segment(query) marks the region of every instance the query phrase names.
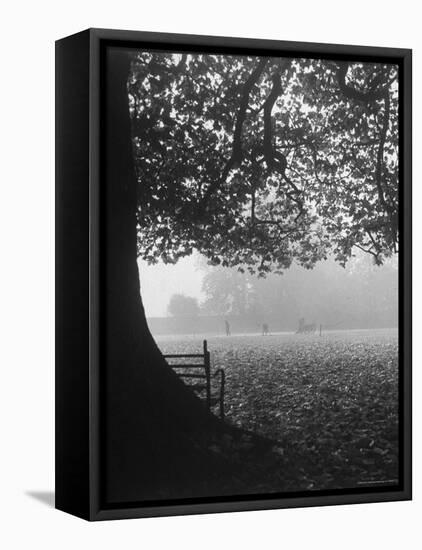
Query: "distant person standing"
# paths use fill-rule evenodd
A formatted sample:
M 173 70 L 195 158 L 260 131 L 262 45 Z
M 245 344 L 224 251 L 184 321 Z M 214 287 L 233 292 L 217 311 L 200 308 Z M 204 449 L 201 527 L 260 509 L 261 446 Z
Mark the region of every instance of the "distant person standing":
M 262 328 L 262 335 L 268 335 L 269 333 L 269 325 L 267 323 L 263 323 Z
M 226 319 L 225 322 L 225 326 L 226 336 L 230 336 L 231 332 L 230 331 L 230 325 L 228 321 Z

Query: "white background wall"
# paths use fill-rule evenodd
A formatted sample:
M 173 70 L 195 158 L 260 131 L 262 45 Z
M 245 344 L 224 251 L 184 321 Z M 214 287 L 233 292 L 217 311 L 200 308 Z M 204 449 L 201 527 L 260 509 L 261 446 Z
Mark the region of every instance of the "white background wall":
M 0 159 L 0 335 L 0 545 L 7 550 L 17 548 L 123 548 L 200 548 L 205 549 L 254 548 L 371 549 L 420 548 L 422 511 L 421 462 L 421 405 L 417 398 L 421 388 L 419 333 L 421 329 L 420 317 L 415 314 L 414 394 L 415 453 L 415 497 L 413 502 L 379 504 L 112 522 L 91 524 L 54 510 L 27 494 L 34 491 L 51 491 L 53 487 L 53 463 L 54 252 L 54 40 L 88 27 L 99 27 L 324 42 L 403 47 L 414 48 L 415 93 L 414 116 L 415 135 L 414 152 L 415 243 L 420 240 L 421 226 L 417 205 L 421 205 L 419 154 L 421 141 L 417 131 L 421 113 L 419 97 L 421 92 L 420 57 L 422 50 L 420 23 L 416 1 L 358 0 L 347 2 L 316 0 L 289 2 L 267 0 L 234 2 L 227 0 L 163 0 L 152 2 L 137 0 L 77 0 L 67 1 L 28 0 L 3 3 L 1 8 L 0 117 L 1 152 Z M 417 281 L 421 265 L 420 255 L 415 256 L 415 310 L 420 303 L 421 291 Z

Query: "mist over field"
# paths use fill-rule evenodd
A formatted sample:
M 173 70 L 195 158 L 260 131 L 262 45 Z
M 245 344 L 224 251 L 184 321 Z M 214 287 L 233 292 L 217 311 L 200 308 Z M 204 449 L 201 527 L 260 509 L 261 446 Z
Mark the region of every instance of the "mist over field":
M 262 323 L 267 323 L 271 332 L 297 330 L 299 319 L 322 326 L 324 330 L 397 327 L 398 305 L 398 271 L 397 258 L 387 259 L 383 266 L 375 266 L 371 256 L 358 251 L 344 268 L 332 259 L 318 263 L 312 270 L 293 265 L 282 274 L 269 274 L 264 278 L 240 273 L 234 268 L 208 266 L 204 258 L 197 253 L 181 260 L 175 265 L 157 264 L 151 267 L 144 262 L 139 262 L 141 282 L 146 312 L 152 332 L 158 334 L 224 333 L 224 320 L 229 319 L 232 332 L 262 332 Z M 186 297 L 186 301 L 180 300 L 179 308 L 173 312 L 169 311 L 170 301 L 174 295 Z

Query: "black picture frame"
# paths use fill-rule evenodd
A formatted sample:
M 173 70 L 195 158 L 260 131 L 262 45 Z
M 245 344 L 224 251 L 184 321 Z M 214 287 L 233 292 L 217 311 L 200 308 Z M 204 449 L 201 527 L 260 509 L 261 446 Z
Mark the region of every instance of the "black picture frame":
M 56 42 L 56 508 L 88 520 L 100 520 L 328 505 L 407 500 L 412 498 L 411 395 L 411 176 L 412 58 L 411 50 L 403 49 L 325 44 L 96 29 L 89 29 Z M 253 497 L 168 501 L 114 505 L 105 503 L 102 498 L 101 440 L 100 328 L 102 315 L 100 290 L 102 277 L 100 259 L 101 237 L 101 163 L 102 123 L 101 100 L 104 66 L 103 49 L 109 45 L 169 50 L 263 55 L 292 54 L 305 57 L 390 62 L 399 65 L 400 105 L 399 109 L 400 211 L 399 341 L 400 369 L 400 482 L 397 489 L 381 488 L 327 491 L 312 495 L 298 494 L 294 496 L 264 495 Z

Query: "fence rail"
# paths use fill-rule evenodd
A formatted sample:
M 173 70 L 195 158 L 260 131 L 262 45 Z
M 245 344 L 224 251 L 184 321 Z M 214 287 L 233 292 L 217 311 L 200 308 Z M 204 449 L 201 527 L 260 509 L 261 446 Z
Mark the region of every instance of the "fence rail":
M 201 393 L 205 391 L 205 397 L 207 406 L 210 411 L 214 405 L 219 405 L 220 418 L 224 419 L 225 414 L 224 407 L 225 375 L 224 371 L 221 367 L 213 373 L 213 377 L 220 377 L 220 387 L 218 396 L 212 397 L 211 378 L 211 362 L 210 353 L 208 349 L 207 340 L 203 340 L 203 354 L 164 354 L 165 360 L 178 359 L 201 359 L 201 362 L 191 363 L 186 362 L 180 363 L 173 363 L 167 361 L 169 365 L 177 374 L 182 379 L 203 379 L 207 382 L 204 384 L 192 384 L 188 383 L 187 386 L 197 393 Z M 191 369 L 203 369 L 205 374 L 197 374 L 189 372 L 179 372 L 182 371 L 188 371 Z

